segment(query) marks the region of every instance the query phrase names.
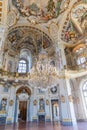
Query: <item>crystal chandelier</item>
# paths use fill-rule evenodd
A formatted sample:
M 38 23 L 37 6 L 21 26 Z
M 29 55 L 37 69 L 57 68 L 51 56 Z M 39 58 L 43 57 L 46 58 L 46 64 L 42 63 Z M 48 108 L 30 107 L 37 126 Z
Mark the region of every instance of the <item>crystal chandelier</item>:
M 43 64 L 39 64 L 38 66 L 38 64 L 32 68 L 30 72 L 29 79 L 29 84 L 35 87 L 35 86 L 39 88 L 43 87 L 41 88 L 47 88 L 49 86 L 56 85 L 58 82 L 58 78 L 59 74 L 57 70 L 56 71 L 56 67 L 54 67 L 48 64 L 44 65 Z
M 50 63 L 50 59 L 49 61 L 48 55 L 43 47 L 44 46 L 43 35 L 43 31 L 41 35 L 42 35 L 42 47 L 40 52 L 38 56 L 38 59 L 35 65 L 35 67 L 34 65 L 30 72 L 29 79 L 29 84 L 35 87 L 35 86 L 39 88 L 47 88 L 48 86 L 55 85 L 58 83 L 58 76 L 59 74 L 55 66 L 52 66 Z

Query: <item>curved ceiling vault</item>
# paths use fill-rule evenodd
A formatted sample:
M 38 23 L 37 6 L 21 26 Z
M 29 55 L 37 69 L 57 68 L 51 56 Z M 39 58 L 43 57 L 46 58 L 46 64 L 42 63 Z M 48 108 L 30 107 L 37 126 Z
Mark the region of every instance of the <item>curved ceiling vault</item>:
M 41 23 L 44 22 L 48 22 L 46 21 L 50 20 L 54 18 L 57 18 L 59 14 L 60 5 L 59 7 L 58 4 L 61 5 L 62 1 L 52 0 L 51 1 L 47 0 L 12 0 L 13 4 L 17 9 L 20 13 L 21 16 L 26 17 L 30 17 L 30 16 L 32 17 Z
M 53 44 L 52 41 L 49 36 L 40 30 L 34 27 L 26 26 L 20 26 L 16 27 L 10 30 L 8 34 L 5 47 L 5 51 L 8 50 L 10 55 L 12 51 L 12 55 L 14 55 L 20 52 L 20 50 L 24 48 L 25 50 L 26 48 L 34 55 L 40 53 L 40 52 L 42 48 L 46 50 L 49 50 L 49 48 L 53 48 Z

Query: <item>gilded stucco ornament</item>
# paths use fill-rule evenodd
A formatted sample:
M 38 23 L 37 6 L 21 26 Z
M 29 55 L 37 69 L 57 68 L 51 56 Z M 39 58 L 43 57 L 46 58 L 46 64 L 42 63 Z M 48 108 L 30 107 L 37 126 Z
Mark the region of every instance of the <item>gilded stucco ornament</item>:
M 37 101 L 36 98 L 33 102 L 33 105 L 37 105 Z
M 18 20 L 18 17 L 15 11 L 13 10 L 12 10 L 8 12 L 7 21 L 7 25 L 10 27 L 16 24 Z
M 70 95 L 68 96 L 69 102 L 73 102 L 73 98 L 72 95 Z
M 46 105 L 49 105 L 49 100 L 46 100 Z
M 13 100 L 10 100 L 9 103 L 10 106 L 13 106 L 14 102 Z
M 65 103 L 65 96 L 63 95 L 61 95 L 61 102 L 64 103 Z
M 56 21 L 49 24 L 49 31 L 50 35 L 55 39 L 53 40 L 57 40 L 58 38 L 58 31 L 59 27 L 57 22 Z

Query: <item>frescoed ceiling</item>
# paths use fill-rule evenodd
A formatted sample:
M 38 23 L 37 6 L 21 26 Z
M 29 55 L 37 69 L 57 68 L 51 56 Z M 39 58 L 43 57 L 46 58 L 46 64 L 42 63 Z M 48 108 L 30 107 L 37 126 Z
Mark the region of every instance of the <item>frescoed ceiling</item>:
M 63 28 L 61 38 L 62 40 L 69 44 L 76 44 L 81 41 L 83 40 L 81 39 L 86 39 L 87 37 L 87 3 L 77 3 L 79 4 L 75 4 L 71 10 L 70 14 L 69 15 L 68 17 L 67 15 L 67 21 L 66 19 L 64 26 L 63 24 Z
M 17 52 L 19 53 L 22 48 L 26 48 L 30 50 L 32 52 L 30 53 L 36 54 L 40 53 L 40 52 L 42 48 L 46 50 L 48 50 L 51 46 L 52 48 L 52 41 L 49 37 L 49 36 L 45 34 L 45 33 L 40 30 L 33 27 L 23 26 L 25 27 L 21 26 L 23 27 L 19 26 L 21 27 L 17 27 L 11 30 L 10 31 L 7 37 L 7 41 L 8 41 L 5 47 L 5 51 L 7 49 L 12 50 L 12 51 L 17 53 Z
M 13 0 L 13 3 L 17 8 L 22 16 L 28 16 L 26 17 L 32 16 L 36 18 L 37 19 L 39 19 L 39 22 L 45 22 L 53 18 L 57 18 L 60 12 L 60 10 L 61 2 L 63 1 L 59 0 Z
M 11 0 L 13 5 L 11 9 L 9 11 L 8 16 L 9 22 L 8 20 L 9 26 L 9 28 L 17 24 L 24 24 L 24 27 L 22 28 L 19 27 L 19 28 L 12 29 L 12 31 L 9 31 L 8 38 L 7 38 L 10 43 L 10 48 L 15 52 L 21 48 L 25 46 L 25 48 L 28 47 L 29 49 L 30 50 L 36 53 L 40 52 L 41 45 L 42 47 L 46 49 L 50 47 L 52 44 L 51 40 L 49 39 L 55 40 L 57 44 L 58 42 L 58 40 L 62 42 L 63 42 L 63 44 L 72 46 L 76 44 L 80 41 L 83 41 L 87 36 L 87 2 L 84 0 L 75 1 L 65 0 Z M 26 28 L 26 23 L 29 23 L 29 27 L 33 25 L 33 27 Z M 42 43 L 42 36 L 43 38 L 43 46 Z M 38 30 L 37 28 L 41 29 L 42 31 Z M 15 17 L 11 17 L 14 16 L 14 15 L 11 14 L 15 14 Z M 19 14 L 19 18 L 18 16 L 17 14 Z M 33 19 L 30 21 L 28 20 Z M 48 33 L 49 37 L 47 35 Z M 34 23 L 31 22 L 33 21 Z M 22 21 L 23 19 L 23 23 Z

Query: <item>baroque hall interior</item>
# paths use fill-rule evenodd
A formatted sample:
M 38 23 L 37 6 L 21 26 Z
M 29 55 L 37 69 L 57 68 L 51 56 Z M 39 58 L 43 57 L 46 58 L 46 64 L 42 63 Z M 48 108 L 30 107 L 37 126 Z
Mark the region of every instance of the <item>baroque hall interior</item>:
M 19 130 L 23 127 L 23 130 L 28 130 L 29 128 L 35 130 L 40 129 L 47 130 L 45 129 L 56 130 L 87 130 L 87 67 L 87 0 L 0 0 L 0 130 Z

